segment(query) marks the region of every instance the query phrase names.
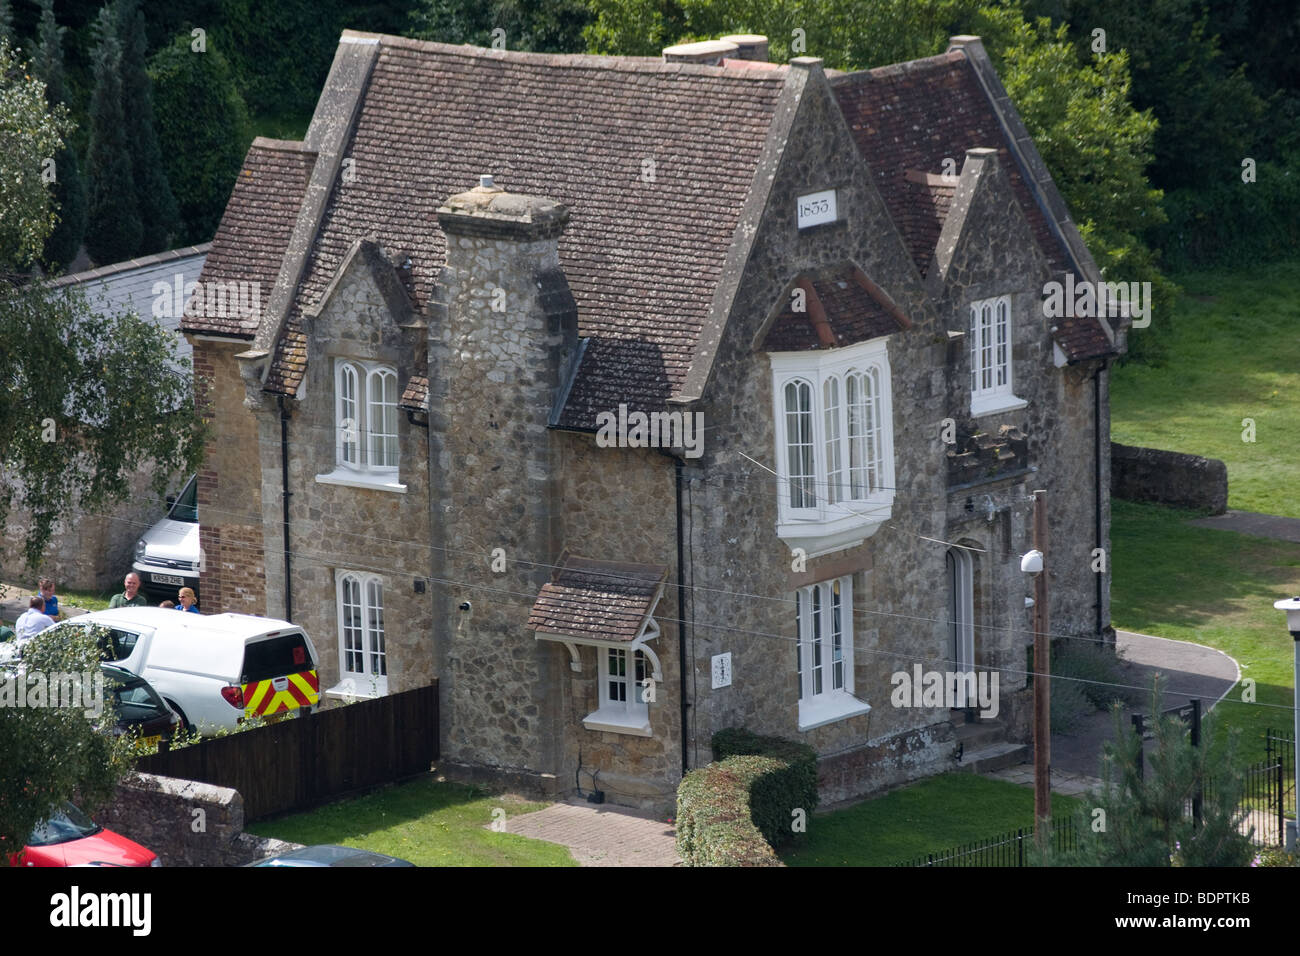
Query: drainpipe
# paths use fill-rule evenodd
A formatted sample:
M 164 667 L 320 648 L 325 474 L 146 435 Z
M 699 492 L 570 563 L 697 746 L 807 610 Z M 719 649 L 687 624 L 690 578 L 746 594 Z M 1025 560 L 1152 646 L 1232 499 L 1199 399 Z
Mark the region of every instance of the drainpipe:
M 683 509 L 683 460 L 675 456 L 676 498 L 677 591 L 678 615 L 680 695 L 681 744 L 681 758 L 682 776 L 686 774 L 688 767 L 688 734 L 687 672 L 688 666 L 685 627 L 685 595 Z
M 1095 523 L 1095 548 L 1103 548 L 1103 532 L 1102 511 L 1103 507 L 1102 470 L 1101 387 L 1100 380 L 1102 373 L 1108 365 L 1104 360 L 1094 374 L 1094 447 Z M 1103 612 L 1103 599 L 1104 573 L 1096 573 L 1096 633 L 1100 639 L 1104 631 Z
M 289 489 L 288 472 L 289 467 L 287 429 L 289 414 L 282 394 L 278 398 L 280 413 L 281 462 L 282 470 L 282 504 L 285 620 L 293 621 L 292 606 L 290 532 L 290 518 L 289 501 L 291 493 Z

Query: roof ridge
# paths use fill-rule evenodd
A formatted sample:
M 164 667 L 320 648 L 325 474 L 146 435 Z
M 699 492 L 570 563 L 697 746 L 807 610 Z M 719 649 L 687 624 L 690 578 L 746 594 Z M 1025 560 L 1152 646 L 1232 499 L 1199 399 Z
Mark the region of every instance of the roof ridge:
M 257 148 L 269 151 L 298 152 L 303 153 L 316 154 L 316 150 L 308 148 L 304 140 L 289 140 L 258 136 L 250 143 L 250 149 Z
M 200 244 L 164 251 L 87 270 L 58 277 L 48 284 L 52 287 L 60 287 L 109 277 L 124 272 L 156 265 L 169 261 L 206 254 L 211 249 L 212 241 Z
M 917 72 L 944 67 L 967 58 L 963 50 L 957 49 L 931 56 L 860 70 L 840 72 L 830 79 L 833 84 L 845 83 L 856 78 L 892 76 L 907 72 Z
M 578 69 L 595 69 L 619 72 L 706 75 L 746 80 L 774 81 L 788 69 L 788 64 L 773 63 L 771 69 L 734 66 L 713 66 L 689 63 L 665 62 L 659 58 L 595 54 L 538 53 L 525 51 L 488 48 L 466 44 L 456 45 L 393 35 L 344 30 L 340 41 L 375 40 L 381 46 L 481 60 L 493 60 L 550 67 Z

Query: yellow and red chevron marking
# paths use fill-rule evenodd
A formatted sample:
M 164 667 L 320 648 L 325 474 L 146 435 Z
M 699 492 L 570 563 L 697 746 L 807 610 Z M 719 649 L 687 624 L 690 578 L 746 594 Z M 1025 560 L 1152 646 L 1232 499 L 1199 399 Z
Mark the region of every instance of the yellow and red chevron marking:
M 319 680 L 316 670 L 287 675 L 287 685 L 284 690 L 276 691 L 273 686 L 273 679 L 268 679 L 243 685 L 246 716 L 267 716 L 319 702 Z

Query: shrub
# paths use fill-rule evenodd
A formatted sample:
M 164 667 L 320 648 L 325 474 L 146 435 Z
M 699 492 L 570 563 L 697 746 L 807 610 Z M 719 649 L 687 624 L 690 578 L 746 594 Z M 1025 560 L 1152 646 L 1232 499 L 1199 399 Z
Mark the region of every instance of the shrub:
M 755 780 L 750 795 L 750 807 L 753 821 L 770 845 L 779 846 L 790 841 L 795 835 L 792 826 L 793 810 L 803 810 L 806 818 L 811 815 L 818 803 L 816 752 L 809 746 L 782 738 L 762 736 L 740 728 L 724 729 L 713 736 L 712 742 L 715 761 L 725 762 L 737 756 L 760 756 L 772 758 L 780 762 L 779 768 Z
M 738 756 L 690 772 L 684 777 L 678 791 L 677 816 L 677 849 L 684 862 L 692 866 L 780 866 L 779 860 L 752 819 L 751 802 L 754 785 L 766 775 L 778 773 L 787 766 L 781 761 L 770 757 Z
M 1094 642 L 1063 640 L 1055 645 L 1051 676 L 1075 679 L 1053 684 L 1052 689 L 1054 696 L 1062 685 L 1070 684 L 1077 688 L 1082 696 L 1097 710 L 1107 710 L 1116 699 L 1125 700 L 1125 694 L 1112 686 L 1124 684 L 1124 675 L 1119 661 L 1114 652 Z

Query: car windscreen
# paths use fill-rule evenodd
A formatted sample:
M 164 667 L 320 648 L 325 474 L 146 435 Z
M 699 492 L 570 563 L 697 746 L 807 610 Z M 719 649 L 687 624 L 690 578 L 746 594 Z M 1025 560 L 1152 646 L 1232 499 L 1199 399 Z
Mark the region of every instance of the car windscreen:
M 168 518 L 181 522 L 197 523 L 197 486 L 196 477 L 191 477 L 169 511 Z
M 315 665 L 303 634 L 299 631 L 248 643 L 246 647 L 242 683 L 246 684 L 313 669 Z
M 47 819 L 37 824 L 33 829 L 27 846 L 48 846 L 73 841 L 97 834 L 103 829 L 95 824 L 81 811 L 70 803 L 64 803 L 61 807 L 55 808 Z

